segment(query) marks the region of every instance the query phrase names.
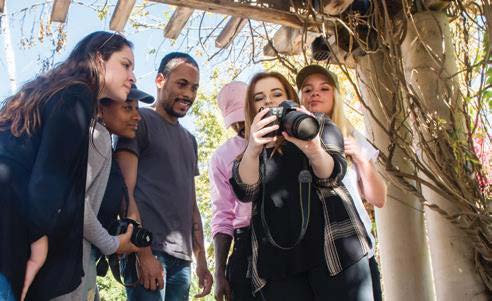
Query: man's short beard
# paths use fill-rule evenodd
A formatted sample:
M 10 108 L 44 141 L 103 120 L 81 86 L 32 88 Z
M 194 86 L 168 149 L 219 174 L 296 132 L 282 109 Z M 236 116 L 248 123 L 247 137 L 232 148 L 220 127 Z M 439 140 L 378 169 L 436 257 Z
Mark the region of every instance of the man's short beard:
M 162 104 L 162 105 L 164 109 L 169 115 L 177 118 L 181 118 L 185 116 L 187 112 L 183 113 L 176 112 L 173 108 L 173 104 L 166 103 Z

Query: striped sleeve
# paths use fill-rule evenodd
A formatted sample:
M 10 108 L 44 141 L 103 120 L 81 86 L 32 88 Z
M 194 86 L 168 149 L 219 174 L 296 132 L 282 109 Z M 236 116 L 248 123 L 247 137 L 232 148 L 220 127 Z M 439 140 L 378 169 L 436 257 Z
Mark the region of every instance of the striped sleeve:
M 261 174 L 257 183 L 253 184 L 249 184 L 243 183 L 240 177 L 239 172 L 239 167 L 240 161 L 235 160 L 233 166 L 232 177 L 229 181 L 232 186 L 234 192 L 239 200 L 246 203 L 253 202 L 257 197 L 260 191 L 261 185 Z

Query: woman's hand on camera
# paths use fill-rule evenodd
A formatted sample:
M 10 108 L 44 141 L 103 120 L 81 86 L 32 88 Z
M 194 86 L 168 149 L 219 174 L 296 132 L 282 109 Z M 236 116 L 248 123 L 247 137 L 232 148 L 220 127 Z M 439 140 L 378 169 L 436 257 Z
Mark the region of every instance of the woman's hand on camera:
M 285 132 L 282 132 L 282 134 L 286 140 L 292 143 L 298 147 L 306 156 L 310 162 L 313 169 L 314 174 L 319 178 L 328 178 L 332 173 L 334 165 L 334 161 L 332 156 L 327 153 L 324 149 L 321 144 L 321 140 L 318 133 L 314 139 L 307 141 L 302 140 L 289 135 Z M 296 109 L 312 116 L 314 115 L 305 109 L 302 105 L 301 107 Z
M 260 154 L 264 146 L 265 145 L 276 140 L 276 137 L 266 137 L 264 136 L 275 131 L 279 128 L 278 124 L 267 126 L 273 122 L 278 118 L 274 115 L 264 118 L 264 116 L 268 113 L 269 109 L 264 109 L 257 113 L 251 125 L 249 136 L 248 146 L 245 152 L 246 153 L 253 157 L 259 157 Z
M 314 139 L 307 141 L 299 139 L 293 136 L 291 136 L 286 132 L 285 131 L 281 133 L 285 139 L 290 142 L 297 146 L 308 158 L 310 160 L 315 158 L 325 152 L 321 145 L 320 139 L 318 134 Z
M 134 229 L 132 224 L 129 224 L 126 232 L 117 236 L 119 240 L 119 244 L 118 248 L 116 252 L 118 254 L 128 254 L 136 252 L 140 249 L 134 245 L 131 241 L 131 237 Z

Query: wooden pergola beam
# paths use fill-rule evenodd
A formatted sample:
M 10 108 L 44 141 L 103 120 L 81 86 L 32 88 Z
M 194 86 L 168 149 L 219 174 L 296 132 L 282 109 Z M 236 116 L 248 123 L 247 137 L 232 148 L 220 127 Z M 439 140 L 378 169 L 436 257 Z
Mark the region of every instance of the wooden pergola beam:
M 166 26 L 164 30 L 164 37 L 171 39 L 176 39 L 179 35 L 182 30 L 193 13 L 194 9 L 186 7 L 177 7 Z
M 69 7 L 71 3 L 71 0 L 55 0 L 53 4 L 51 16 L 51 22 L 56 22 L 65 23 L 68 12 Z
M 303 25 L 300 19 L 295 14 L 285 11 L 278 10 L 255 6 L 240 3 L 229 0 L 215 0 L 211 1 L 199 0 L 148 0 L 154 2 L 168 4 L 183 7 L 187 7 L 199 10 L 242 18 L 250 19 L 283 25 L 296 28 L 301 28 Z
M 276 56 L 276 53 L 287 55 L 297 55 L 302 53 L 303 49 L 302 38 L 303 38 L 301 30 L 285 27 L 281 27 L 274 35 L 274 36 L 271 40 L 273 46 L 269 43 L 264 46 L 263 51 L 264 56 L 272 57 Z M 331 53 L 330 57 L 328 61 L 330 64 L 341 65 L 345 64 L 349 68 L 355 68 L 356 64 L 354 56 L 352 53 L 348 54 L 336 45 L 336 39 L 333 34 L 327 41 L 330 45 Z M 308 32 L 304 46 L 304 48 L 310 48 L 313 41 L 319 34 L 319 33 Z
M 283 26 L 276 31 L 272 39 L 273 45 L 278 52 L 282 54 L 291 55 L 298 54 L 302 52 L 301 46 L 302 30 L 300 29 L 296 29 L 289 27 Z
M 248 20 L 244 18 L 235 17 L 231 17 L 224 28 L 219 35 L 216 40 L 215 44 L 217 48 L 224 48 L 228 46 L 239 32 L 240 32 L 247 22 Z
M 123 31 L 126 24 L 128 20 L 132 10 L 135 4 L 136 0 L 118 0 L 117 4 L 114 11 L 110 21 L 110 29 L 114 31 L 121 32 Z
M 307 32 L 306 40 L 303 45 L 303 36 L 302 29 L 297 29 L 283 26 L 278 30 L 277 30 L 272 38 L 273 48 L 271 44 L 267 44 L 264 48 L 264 56 L 275 56 L 275 51 L 273 47 L 281 54 L 290 55 L 297 55 L 303 52 L 303 48 L 308 48 L 319 33 Z

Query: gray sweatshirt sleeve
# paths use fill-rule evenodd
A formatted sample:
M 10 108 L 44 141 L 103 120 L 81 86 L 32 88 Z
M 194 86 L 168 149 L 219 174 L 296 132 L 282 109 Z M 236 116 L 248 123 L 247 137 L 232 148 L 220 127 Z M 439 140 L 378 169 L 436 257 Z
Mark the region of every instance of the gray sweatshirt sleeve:
M 96 215 L 87 201 L 85 205 L 84 222 L 84 238 L 90 242 L 94 245 L 105 255 L 109 255 L 115 253 L 119 246 L 119 239 L 115 236 L 111 236 L 101 224 L 98 220 Z
M 84 220 L 84 238 L 98 248 L 103 254 L 107 255 L 115 253 L 119 246 L 119 241 L 117 237 L 110 235 L 97 218 L 97 214 L 99 210 L 106 188 L 110 172 L 112 152 L 111 147 L 111 140 L 109 132 L 101 125 L 98 122 L 92 134 L 89 144 L 88 162 L 86 188 Z

